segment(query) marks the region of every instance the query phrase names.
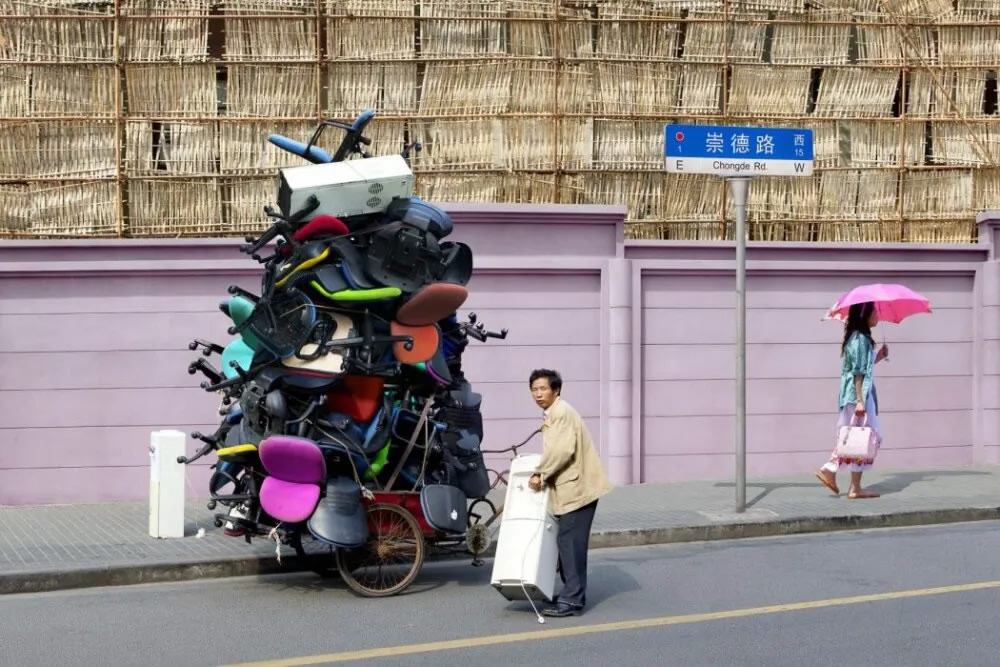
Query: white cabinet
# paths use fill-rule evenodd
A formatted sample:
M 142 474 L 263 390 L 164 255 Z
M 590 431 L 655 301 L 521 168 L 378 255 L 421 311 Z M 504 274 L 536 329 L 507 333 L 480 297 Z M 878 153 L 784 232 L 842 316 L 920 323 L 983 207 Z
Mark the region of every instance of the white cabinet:
M 177 462 L 177 458 L 184 454 L 187 437 L 183 432 L 172 430 L 151 432 L 149 450 L 150 464 L 149 511 L 149 536 L 159 538 L 184 538 L 185 466 Z
M 518 456 L 512 461 L 492 572 L 491 584 L 508 600 L 523 600 L 527 599 L 553 601 L 558 555 L 557 539 L 558 521 L 549 511 L 549 490 L 538 492 L 531 490 L 527 483 L 539 464 L 540 454 Z

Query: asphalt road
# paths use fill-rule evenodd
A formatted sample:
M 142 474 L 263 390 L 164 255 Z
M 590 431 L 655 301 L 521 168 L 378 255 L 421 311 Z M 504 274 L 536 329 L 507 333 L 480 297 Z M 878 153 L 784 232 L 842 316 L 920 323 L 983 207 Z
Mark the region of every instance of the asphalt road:
M 594 551 L 591 560 L 590 607 L 584 617 L 537 622 L 526 603 L 508 603 L 488 585 L 490 566 L 474 569 L 464 561 L 428 565 L 414 587 L 400 597 L 378 600 L 356 598 L 338 580 L 299 575 L 202 581 L 0 597 L 0 665 L 214 665 L 261 661 L 268 665 L 360 663 L 358 651 L 377 650 L 369 664 L 386 665 L 725 665 L 995 665 L 1000 651 L 996 615 L 1000 605 L 1000 524 L 983 523 Z

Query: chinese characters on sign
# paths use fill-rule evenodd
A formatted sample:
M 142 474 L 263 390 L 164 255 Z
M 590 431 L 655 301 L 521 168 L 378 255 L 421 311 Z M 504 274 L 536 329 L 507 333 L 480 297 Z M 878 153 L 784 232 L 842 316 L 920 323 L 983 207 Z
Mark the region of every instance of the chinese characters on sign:
M 765 134 L 756 137 L 756 147 L 754 153 L 758 155 L 774 155 L 774 140 L 773 135 Z M 751 153 L 749 138 L 746 134 L 739 133 L 731 136 L 730 141 L 733 153 L 740 154 L 747 154 Z M 706 138 L 706 153 L 723 153 L 724 135 L 720 133 L 707 133 Z M 797 134 L 794 141 L 796 146 L 804 146 L 805 140 L 805 134 Z M 800 157 L 804 155 L 803 150 L 798 148 L 796 155 Z
M 708 133 L 706 140 L 706 152 L 713 153 L 723 153 L 723 133 Z
M 805 134 L 796 134 L 794 137 L 794 146 L 796 147 L 795 154 L 801 158 L 804 154 L 805 138 Z
M 802 176 L 811 175 L 813 170 L 813 131 L 808 129 L 712 126 L 702 125 L 668 125 L 665 129 L 665 154 L 667 171 L 677 173 L 705 173 L 723 176 L 789 175 Z
M 733 134 L 730 140 L 732 147 L 733 153 L 738 154 L 744 154 L 749 153 L 749 137 L 745 134 Z

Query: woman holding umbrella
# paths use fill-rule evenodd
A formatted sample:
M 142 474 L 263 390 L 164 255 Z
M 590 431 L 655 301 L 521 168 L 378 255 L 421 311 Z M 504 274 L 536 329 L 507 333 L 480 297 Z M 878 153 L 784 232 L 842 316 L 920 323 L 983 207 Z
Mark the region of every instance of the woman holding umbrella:
M 844 333 L 841 345 L 841 371 L 838 402 L 840 411 L 837 428 L 864 423 L 874 430 L 877 446 L 881 446 L 882 434 L 878 417 L 879 407 L 874 375 L 875 365 L 888 358 L 888 346 L 884 344 L 876 351 L 871 331 L 882 319 L 898 323 L 906 316 L 920 312 L 930 312 L 929 303 L 925 298 L 903 286 L 878 284 L 858 287 L 842 297 L 828 312 L 826 319 L 844 320 Z M 829 460 L 816 474 L 817 478 L 834 493 L 840 495 L 835 476 L 843 466 L 851 472 L 851 481 L 848 493 L 850 499 L 878 498 L 880 494 L 862 489 L 861 483 L 862 473 L 872 468 L 875 459 L 847 458 L 839 456 L 835 449 Z
M 874 379 L 874 366 L 888 356 L 888 349 L 885 344 L 875 353 L 871 330 L 880 320 L 873 302 L 864 302 L 850 306 L 844 329 L 844 336 L 841 346 L 841 371 L 839 395 L 840 413 L 837 428 L 861 422 L 867 417 L 867 425 L 873 429 L 881 445 L 881 431 L 878 419 L 878 402 Z M 848 499 L 878 498 L 879 493 L 863 490 L 861 486 L 862 474 L 873 466 L 874 459 L 849 459 L 840 457 L 835 450 L 830 459 L 816 474 L 822 483 L 838 495 L 840 490 L 836 482 L 836 474 L 843 465 L 851 471 L 851 483 L 848 492 Z

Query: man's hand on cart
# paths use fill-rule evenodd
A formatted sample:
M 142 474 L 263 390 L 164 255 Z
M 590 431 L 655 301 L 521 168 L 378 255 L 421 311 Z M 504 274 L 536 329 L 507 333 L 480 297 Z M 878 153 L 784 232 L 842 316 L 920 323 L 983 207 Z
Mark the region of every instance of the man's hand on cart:
M 529 478 L 528 484 L 531 489 L 535 491 L 541 491 L 542 487 L 542 482 L 540 474 L 536 473 Z

